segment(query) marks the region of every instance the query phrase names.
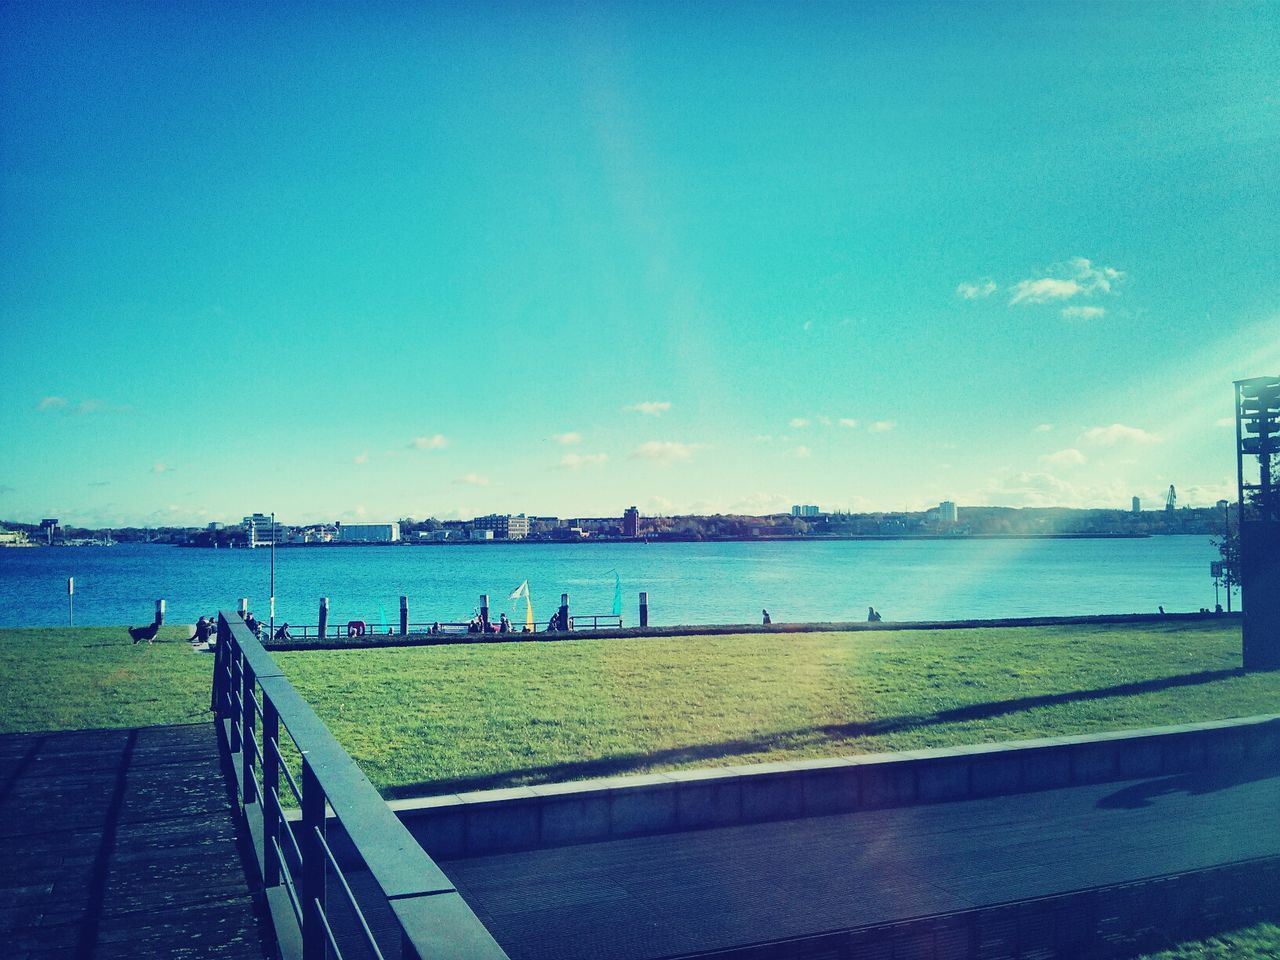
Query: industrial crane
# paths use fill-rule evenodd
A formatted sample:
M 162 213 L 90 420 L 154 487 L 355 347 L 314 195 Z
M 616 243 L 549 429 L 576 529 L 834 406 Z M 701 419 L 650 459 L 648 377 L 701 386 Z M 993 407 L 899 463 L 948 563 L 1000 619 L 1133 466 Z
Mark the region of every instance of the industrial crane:
M 1171 512 L 1175 511 L 1177 499 L 1175 487 L 1171 484 L 1168 491 L 1166 500 L 1165 509 L 1167 512 Z

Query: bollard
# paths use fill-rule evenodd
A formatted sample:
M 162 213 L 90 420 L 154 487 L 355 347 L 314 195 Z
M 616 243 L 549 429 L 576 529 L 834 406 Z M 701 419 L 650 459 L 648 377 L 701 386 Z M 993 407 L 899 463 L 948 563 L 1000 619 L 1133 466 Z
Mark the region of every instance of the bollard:
M 155 621 L 156 625 L 163 625 L 165 612 L 165 599 L 158 599 L 155 603 Z
M 319 613 L 318 638 L 322 640 L 326 638 L 329 612 L 329 598 L 323 596 L 320 600 Z
M 486 594 L 480 596 L 480 617 L 482 630 L 487 632 L 489 621 L 489 596 Z
M 403 636 L 408 634 L 409 613 L 408 608 L 408 599 L 406 595 L 400 595 L 400 634 Z
M 69 610 L 69 626 L 74 626 L 74 577 L 68 577 L 67 586 Z
M 639 624 L 642 629 L 648 627 L 648 599 L 647 592 L 639 592 Z
M 561 602 L 558 613 L 559 620 L 558 625 L 559 629 L 566 631 L 572 629 L 569 610 L 569 596 L 566 592 L 561 594 Z
M 248 611 L 248 598 L 240 598 L 238 604 L 238 611 L 239 615 L 242 620 L 246 619 Z

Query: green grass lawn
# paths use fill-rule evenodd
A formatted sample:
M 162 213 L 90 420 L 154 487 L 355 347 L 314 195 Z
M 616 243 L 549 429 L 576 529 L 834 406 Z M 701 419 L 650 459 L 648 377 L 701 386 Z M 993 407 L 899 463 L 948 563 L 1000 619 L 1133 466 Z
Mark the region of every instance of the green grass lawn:
M 1138 960 L 1272 960 L 1280 955 L 1280 926 L 1270 923 L 1263 923 L 1255 926 L 1223 934 L 1200 941 L 1183 944 L 1177 947 L 1141 958 Z
M 470 789 L 667 769 L 1068 734 L 1274 712 L 1280 709 L 1280 674 L 1241 674 L 1237 624 L 1176 622 L 1157 624 L 572 641 L 278 653 L 287 674 L 386 796 Z M 144 725 L 205 720 L 211 657 L 192 653 L 179 628 L 166 628 L 157 644 L 133 646 L 122 628 L 0 630 L 0 731 Z
M 191 631 L 180 627 L 162 627 L 156 643 L 133 645 L 124 627 L 69 628 L 0 629 L 0 732 L 117 727 L 208 721 L 212 656 L 195 654 L 185 641 Z

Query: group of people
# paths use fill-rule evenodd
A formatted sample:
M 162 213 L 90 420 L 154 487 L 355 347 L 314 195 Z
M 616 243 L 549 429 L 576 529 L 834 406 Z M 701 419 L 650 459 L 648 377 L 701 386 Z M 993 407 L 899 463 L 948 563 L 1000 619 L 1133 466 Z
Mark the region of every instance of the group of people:
M 496 623 L 482 619 L 478 614 L 472 617 L 467 626 L 467 633 L 496 633 L 503 634 L 515 632 L 513 625 L 505 613 L 500 615 L 500 620 Z M 440 631 L 440 625 L 437 621 L 432 627 L 430 632 L 437 635 Z M 528 632 L 527 626 L 524 632 Z
M 868 622 L 880 622 L 882 618 L 881 614 L 869 605 L 867 618 Z M 762 609 L 762 625 L 769 625 L 772 623 L 771 616 L 767 609 Z

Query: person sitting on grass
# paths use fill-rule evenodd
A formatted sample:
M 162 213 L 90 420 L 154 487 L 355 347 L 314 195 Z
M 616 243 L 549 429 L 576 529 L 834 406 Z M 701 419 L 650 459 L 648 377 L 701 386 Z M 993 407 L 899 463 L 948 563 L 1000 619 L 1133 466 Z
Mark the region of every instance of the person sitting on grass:
M 274 635 L 274 640 L 291 640 L 292 638 L 289 633 L 289 624 L 285 621 L 276 631 Z
M 201 616 L 195 625 L 193 634 L 188 640 L 194 645 L 207 644 L 211 634 L 211 624 L 208 618 Z

